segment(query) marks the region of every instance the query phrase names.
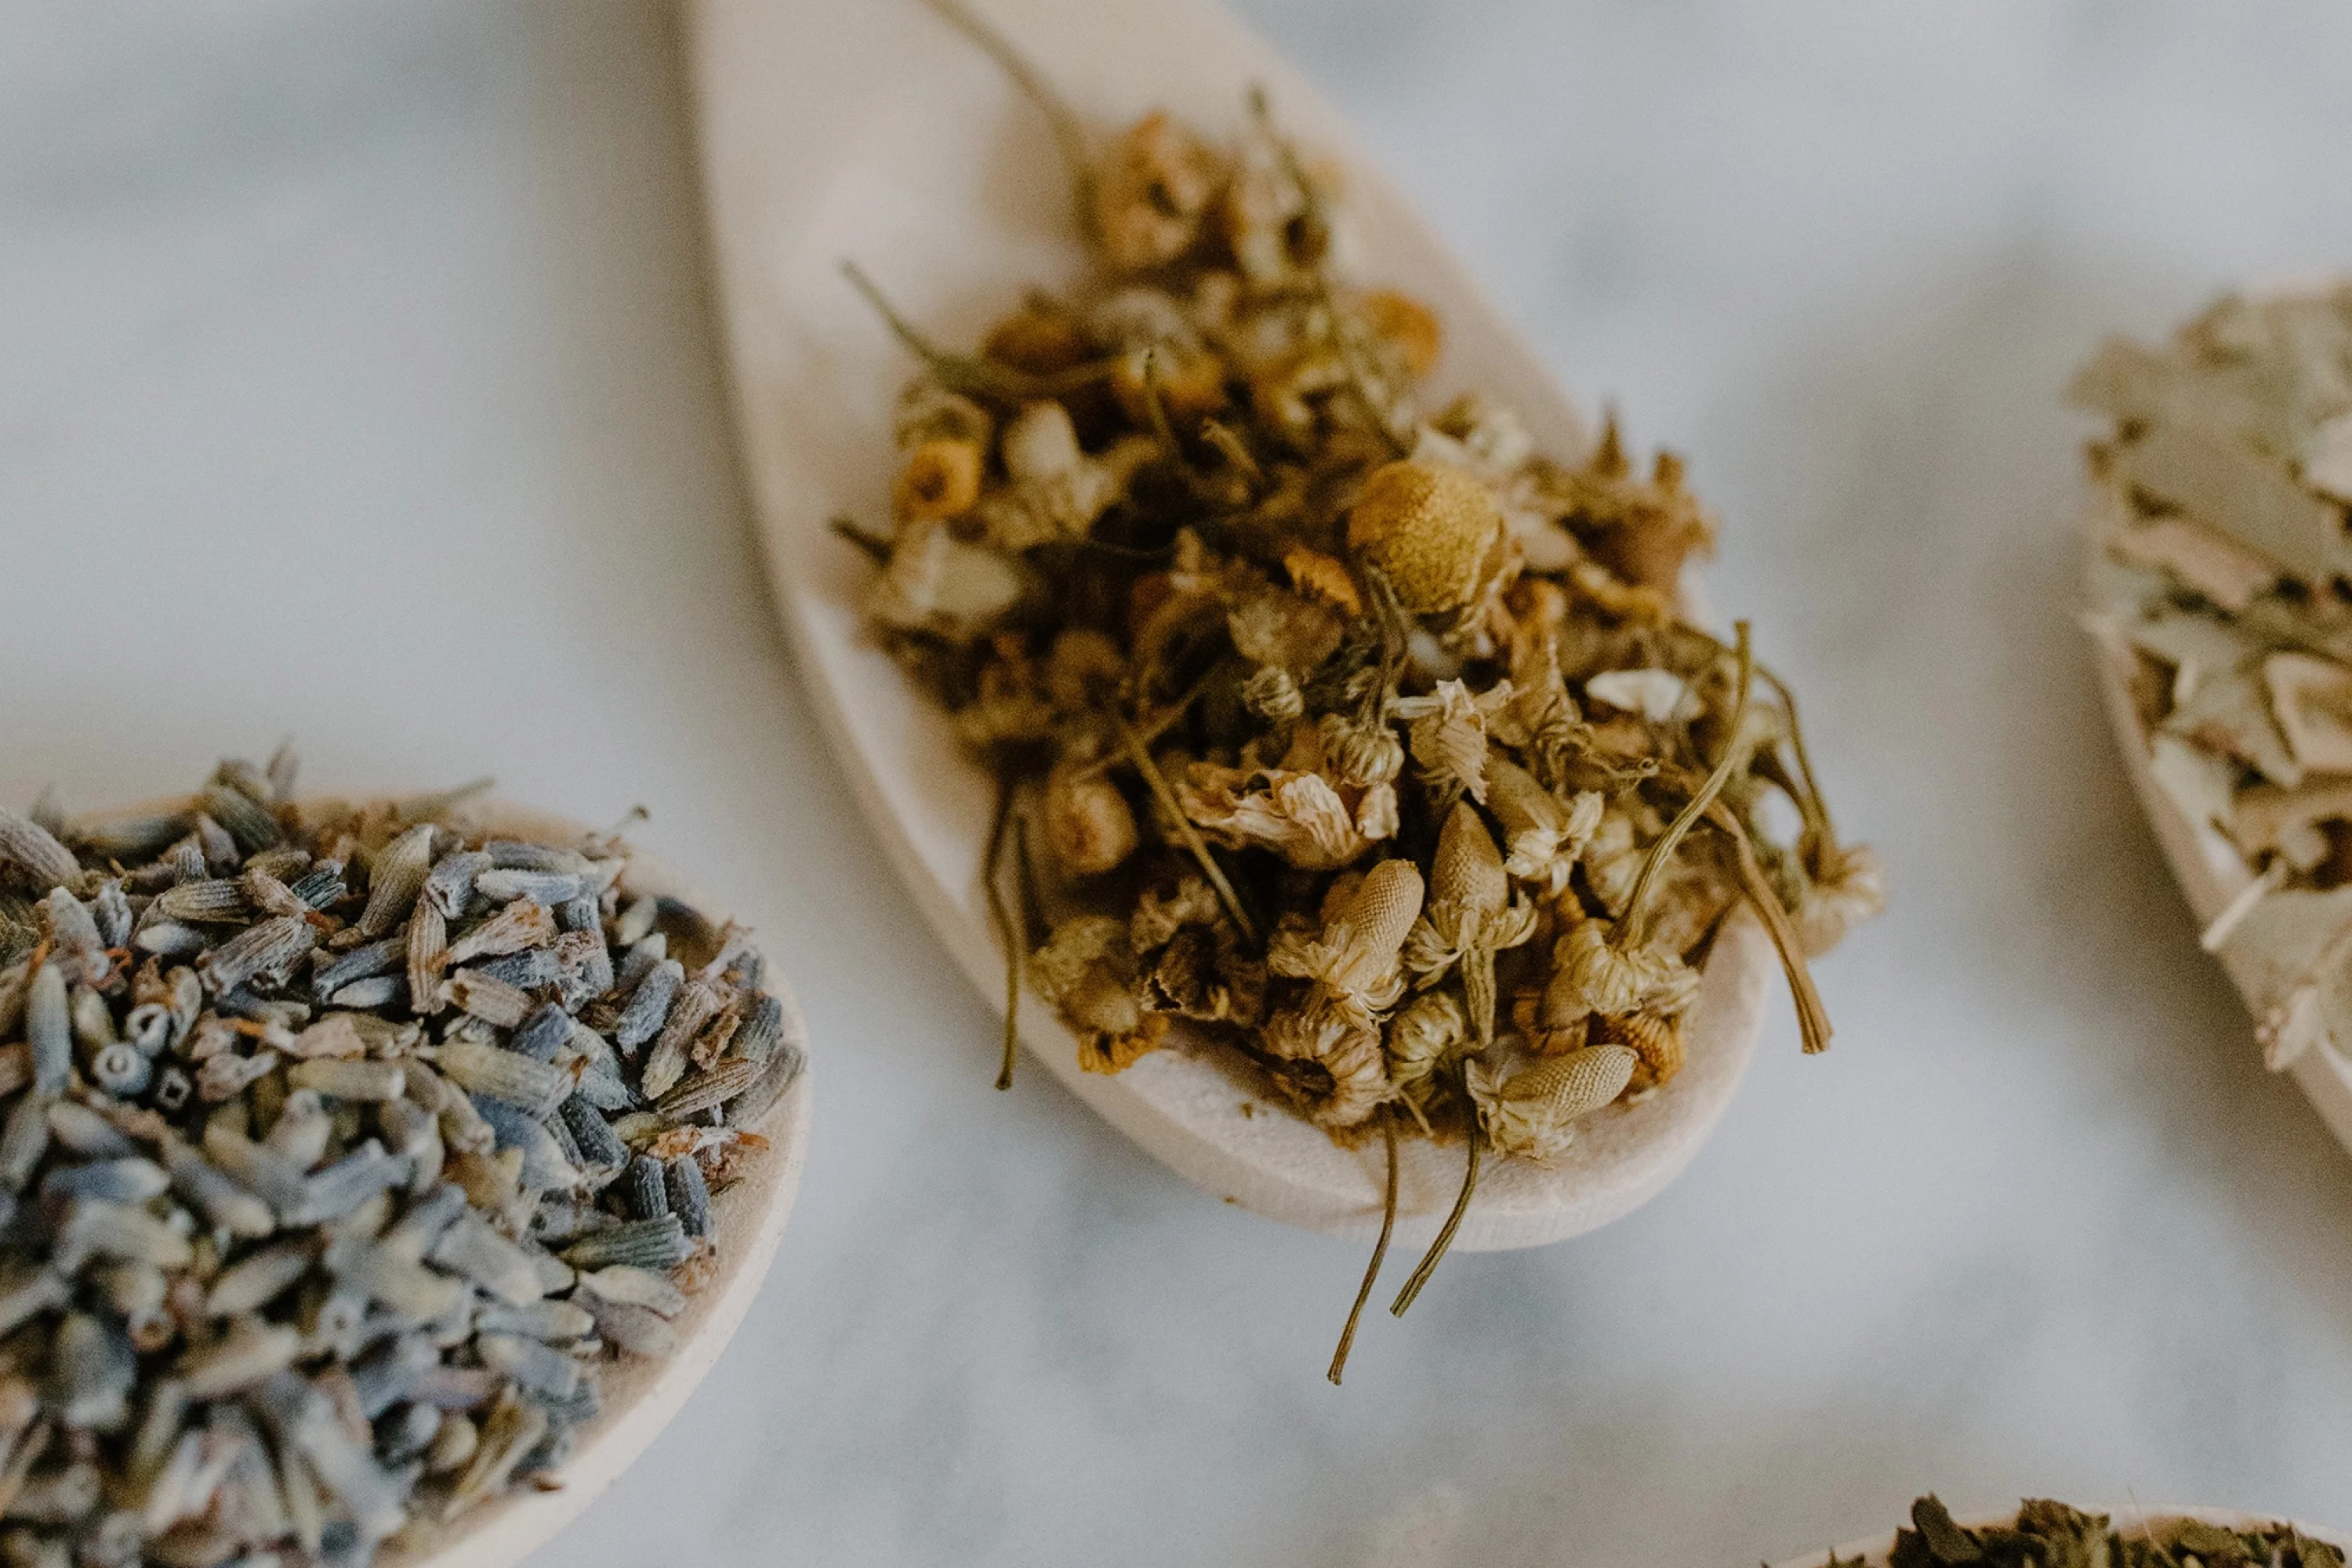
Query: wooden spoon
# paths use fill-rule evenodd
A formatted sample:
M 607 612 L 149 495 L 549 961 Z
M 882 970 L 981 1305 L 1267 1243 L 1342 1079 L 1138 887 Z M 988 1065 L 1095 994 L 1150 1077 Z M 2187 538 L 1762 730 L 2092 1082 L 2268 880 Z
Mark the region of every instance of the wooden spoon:
M 559 1472 L 561 1490 L 518 1489 L 480 1503 L 443 1531 L 429 1552 L 384 1552 L 379 1563 L 431 1563 L 433 1568 L 507 1568 L 536 1550 L 604 1492 L 676 1415 L 726 1348 L 773 1261 L 795 1199 L 807 1149 L 813 1090 L 807 1066 L 758 1128 L 772 1144 L 764 1157 L 749 1163 L 744 1178 L 711 1198 L 717 1254 L 715 1276 L 672 1322 L 680 1346 L 665 1360 L 626 1355 L 600 1364 L 601 1413 L 581 1429 L 575 1449 Z M 472 830 L 572 848 L 592 831 L 582 824 L 521 805 L 495 800 L 469 803 L 441 818 Z M 674 898 L 719 921 L 725 913 L 657 858 L 630 846 L 622 887 L 633 892 Z M 786 1039 L 806 1047 L 806 1026 L 789 986 L 772 971 L 763 983 L 784 1008 Z M 188 796 L 144 804 L 122 815 L 144 816 L 195 806 Z
M 2315 1541 L 2341 1547 L 2349 1539 L 2344 1532 L 2239 1510 L 2196 1507 L 2158 1506 L 2148 1509 L 2135 1505 L 2094 1511 L 2105 1511 L 2116 1527 L 2126 1535 L 2136 1537 L 2149 1530 L 2179 1521 L 2194 1521 L 2232 1530 L 2260 1530 L 2284 1523 Z M 1842 1548 L 1781 1563 L 1775 1568 L 1844 1568 L 1858 1562 L 1865 1568 L 1884 1568 L 1895 1538 L 1890 1533 L 1846 1544 Z M 2016 1518 L 2014 1512 L 1967 1521 L 1969 1529 L 2005 1527 Z
M 1080 262 L 1064 168 L 1045 123 L 983 53 L 915 0 L 835 5 L 698 0 L 688 7 L 702 151 L 740 430 L 771 576 L 820 717 L 865 811 L 934 931 L 974 984 L 1001 1000 L 1004 962 L 987 921 L 980 879 L 992 785 L 957 749 L 946 715 L 919 695 L 862 630 L 860 604 L 871 565 L 828 530 L 834 516 L 887 517 L 893 397 L 915 367 L 838 274 L 844 258 L 858 260 L 911 316 L 950 341 L 971 337 L 1026 289 L 1076 275 Z M 1344 268 L 1430 301 L 1446 326 L 1451 384 L 1483 390 L 1515 408 L 1545 448 L 1572 454 L 1589 445 L 1587 427 L 1548 374 L 1303 79 L 1231 16 L 1204 0 L 992 0 L 986 16 L 1092 123 L 1115 128 L 1157 106 L 1208 127 L 1237 125 L 1251 85 L 1265 86 L 1284 125 L 1345 164 L 1341 220 L 1361 258 Z M 1386 1168 L 1381 1146 L 1342 1150 L 1226 1056 L 1180 1043 L 1110 1078 L 1080 1071 L 1074 1038 L 1041 1005 L 1023 1008 L 1022 1035 L 1032 1054 L 1112 1123 L 1192 1183 L 1274 1219 L 1336 1235 L 1370 1237 L 1380 1226 Z M 1759 924 L 1742 908 L 1717 940 L 1687 1032 L 1687 1066 L 1669 1088 L 1643 1103 L 1595 1114 L 1556 1164 L 1491 1161 L 1454 1246 L 1491 1249 L 1548 1243 L 1619 1217 L 1659 1191 L 1693 1156 L 1725 1109 L 1752 1052 L 1776 960 Z M 1429 1238 L 1461 1185 L 1464 1152 L 1412 1139 L 1402 1147 L 1398 1235 L 1412 1246 Z M 977 1053 L 951 1070 L 988 1082 Z

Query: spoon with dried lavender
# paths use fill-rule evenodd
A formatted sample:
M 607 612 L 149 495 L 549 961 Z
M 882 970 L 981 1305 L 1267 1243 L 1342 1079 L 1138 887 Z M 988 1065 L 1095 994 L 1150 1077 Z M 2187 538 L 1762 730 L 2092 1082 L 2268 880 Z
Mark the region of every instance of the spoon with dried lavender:
M 800 1016 L 740 926 L 713 920 L 682 881 L 618 837 L 466 791 L 360 805 L 293 798 L 290 754 L 264 768 L 226 761 L 195 795 L 95 817 L 0 811 L 0 1468 L 12 1561 L 364 1563 L 378 1552 L 464 1568 L 504 1568 L 548 1538 L 643 1450 L 718 1357 L 776 1252 L 804 1155 L 810 1092 Z
M 998 1086 L 1013 1081 L 1016 1040 L 1121 1130 L 1209 1193 L 1291 1224 L 1378 1242 L 1366 1293 L 1391 1241 L 1425 1250 L 1391 1310 L 1407 1307 L 1446 1247 L 1527 1247 L 1601 1225 L 1652 1196 L 1690 1159 L 1727 1103 L 1751 1050 L 1772 969 L 1789 973 L 1809 1049 L 1829 1031 L 1803 963 L 1879 901 L 1875 859 L 1838 840 L 1803 752 L 1793 700 L 1740 632 L 1722 639 L 1690 614 L 1681 570 L 1715 527 L 1671 456 L 1636 464 L 1613 428 L 1593 432 L 1297 77 L 1220 10 L 1143 0 L 809 9 L 708 0 L 693 11 L 702 134 L 740 412 L 772 570 L 820 711 L 876 827 L 956 960 L 1007 1007 Z M 1357 283 L 1357 254 L 1394 287 Z
M 2116 1568 L 2180 1568 L 2194 1563 L 2205 1568 L 2345 1568 L 2344 1534 L 2235 1510 L 2134 1506 L 2104 1513 L 2088 1512 L 2049 1500 L 2028 1500 L 2013 1513 L 1963 1527 L 1933 1493 L 1914 1502 L 1909 1528 L 1780 1565 L 1784 1568 L 1988 1568 L 1999 1563 L 2058 1568 L 2105 1563 Z
M 2106 709 L 2139 799 L 2214 952 L 2252 1013 L 2265 1063 L 2292 1075 L 2341 1141 L 2352 1147 L 2352 538 L 2346 533 L 2352 478 L 2352 283 L 2234 295 L 2218 301 L 2159 349 L 2111 342 L 2077 376 L 2072 398 L 2115 421 L 2090 450 L 2091 499 L 2084 512 L 2092 630 Z

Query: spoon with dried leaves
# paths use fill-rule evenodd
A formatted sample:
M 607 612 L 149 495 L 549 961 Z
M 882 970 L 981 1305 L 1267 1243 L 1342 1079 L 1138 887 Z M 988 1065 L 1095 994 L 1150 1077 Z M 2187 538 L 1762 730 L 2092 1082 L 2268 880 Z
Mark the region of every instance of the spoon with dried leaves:
M 1682 571 L 1716 529 L 1672 455 L 1637 460 L 1612 423 L 1591 429 L 1291 71 L 1219 10 L 1189 4 L 877 5 L 838 18 L 710 0 L 694 10 L 702 131 L 740 408 L 771 564 L 818 707 L 877 827 L 950 951 L 1006 1008 L 997 1087 L 1013 1083 L 1019 1044 L 1151 1152 L 1208 1191 L 1273 1218 L 1376 1243 L 1359 1310 L 1396 1242 L 1423 1253 L 1391 1310 L 1403 1312 L 1447 1248 L 1533 1246 L 1605 1223 L 1654 1194 L 1691 1157 L 1727 1102 L 1752 1047 L 1771 973 L 1787 974 L 1809 1051 L 1829 1032 L 1804 963 L 1881 901 L 1875 858 L 1839 839 L 1804 752 L 1794 700 L 1743 626 L 1721 637 L 1692 614 Z
M 2137 793 L 2214 953 L 2255 1016 L 2254 1037 L 2270 1068 L 2291 1074 L 2338 1137 L 2352 1147 L 2352 284 L 2299 286 L 2222 298 L 2159 347 L 2111 342 L 2077 376 L 2071 397 L 2114 423 L 2089 448 L 2091 495 L 2082 520 L 2089 560 L 2086 626 L 2094 637 L 2105 702 Z

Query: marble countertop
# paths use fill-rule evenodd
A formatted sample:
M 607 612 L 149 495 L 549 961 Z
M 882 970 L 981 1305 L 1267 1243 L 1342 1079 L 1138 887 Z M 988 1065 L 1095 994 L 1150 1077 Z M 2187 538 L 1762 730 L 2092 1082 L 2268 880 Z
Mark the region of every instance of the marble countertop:
M 1944 8 L 1734 0 L 1244 0 L 1241 7 L 1325 86 L 1577 390 L 1620 405 L 1635 440 L 1675 445 L 1727 520 L 1710 592 L 1797 684 L 1842 826 L 1884 849 L 1899 902 L 1820 970 L 1838 1046 L 1802 1060 L 1784 1004 L 1721 1134 L 1664 1198 L 1601 1233 L 1548 1250 L 1453 1258 L 1407 1322 L 1370 1322 L 1340 1393 L 1320 1375 L 1363 1257 L 1228 1210 L 1138 1154 L 1040 1074 L 992 1094 L 992 1016 L 925 938 L 814 734 L 756 563 L 721 395 L 677 36 L 654 5 L 253 0 L 195 7 L 5 1 L 0 55 L 0 799 L 103 804 L 188 785 L 219 755 L 298 737 L 320 788 L 444 783 L 490 769 L 511 795 L 588 820 L 652 806 L 646 840 L 752 918 L 803 996 L 821 1055 L 814 1153 L 777 1271 L 716 1374 L 642 1462 L 544 1554 L 581 1568 L 642 1563 L 1512 1565 L 1755 1563 L 1886 1527 L 1918 1490 L 1981 1510 L 2026 1494 L 2225 1503 L 2352 1523 L 2352 1163 L 2259 1055 L 2132 807 L 2072 619 L 2076 421 L 2056 405 L 2067 369 L 2111 326 L 2153 333 L 2230 279 L 2340 265 L 2352 252 L 2341 150 L 2352 142 L 2352 12 L 2339 5 L 2008 0 Z

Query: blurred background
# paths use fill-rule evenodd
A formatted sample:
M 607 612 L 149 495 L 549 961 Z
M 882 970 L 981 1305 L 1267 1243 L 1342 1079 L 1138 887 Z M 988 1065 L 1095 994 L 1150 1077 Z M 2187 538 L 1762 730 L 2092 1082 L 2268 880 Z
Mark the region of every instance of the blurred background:
M 0 798 L 20 807 L 47 781 L 86 807 L 193 785 L 218 755 L 299 738 L 318 788 L 428 785 L 494 770 L 509 795 L 593 821 L 651 805 L 646 839 L 753 920 L 805 1001 L 819 1053 L 815 1152 L 777 1271 L 717 1373 L 636 1468 L 548 1551 L 572 1563 L 1407 1564 L 1751 1563 L 1884 1529 L 1929 1488 L 1966 1513 L 2032 1496 L 2222 1503 L 2352 1522 L 2352 1163 L 2259 1054 L 2137 819 L 2098 712 L 2074 605 L 2077 420 L 2058 405 L 2068 370 L 2111 329 L 2151 336 L 2232 281 L 2345 265 L 2352 10 L 2336 4 L 1998 0 L 1937 7 L 1818 0 L 1237 0 L 1237 7 L 1324 88 L 1576 393 L 1619 407 L 1636 443 L 1675 446 L 1726 521 L 1709 592 L 1796 684 L 1841 826 L 1885 853 L 1896 907 L 1820 969 L 1838 1046 L 1801 1060 L 1784 1003 L 1721 1134 L 1663 1199 L 1599 1235 L 1538 1252 L 1452 1258 L 1409 1321 L 1370 1324 L 1339 1393 L 1320 1376 L 1363 1258 L 1224 1208 L 1131 1149 L 1043 1076 L 990 1093 L 992 1016 L 924 935 L 814 735 L 758 564 L 724 405 L 677 16 L 656 4 L 219 0 L 199 6 L 3 2 L 0 57 Z

